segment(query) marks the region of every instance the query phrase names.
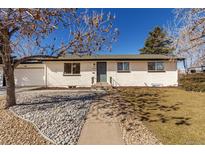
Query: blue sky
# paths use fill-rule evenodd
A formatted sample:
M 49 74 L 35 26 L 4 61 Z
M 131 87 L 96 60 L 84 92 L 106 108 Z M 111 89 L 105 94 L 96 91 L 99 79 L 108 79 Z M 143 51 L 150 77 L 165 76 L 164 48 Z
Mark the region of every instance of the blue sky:
M 117 42 L 113 44 L 112 48 L 113 47 L 111 52 L 107 51 L 99 52 L 96 54 L 137 54 L 139 53 L 139 49 L 143 47 L 144 46 L 144 42 L 147 37 L 149 32 L 152 31 L 155 26 L 162 26 L 162 27 L 168 24 L 174 17 L 173 13 L 173 9 L 161 9 L 157 8 L 149 9 L 119 9 L 113 8 L 115 9 L 90 9 L 92 10 L 96 10 L 103 11 L 105 13 L 111 12 L 111 14 L 116 16 L 115 23 L 114 21 L 114 26 L 119 29 L 120 33 L 119 37 Z M 54 33 L 53 32 L 52 37 L 57 37 L 58 42 L 58 46 L 61 41 L 59 40 L 64 40 L 64 41 L 68 38 L 67 34 L 70 33 L 65 29 L 61 29 L 61 28 Z M 49 41 L 45 43 L 50 43 L 50 41 Z
M 144 43 L 145 40 L 148 35 L 149 32 L 156 26 L 165 26 L 170 20 L 174 18 L 172 11 L 174 9 L 104 9 L 103 8 L 104 12 L 110 11 L 111 13 L 116 15 L 116 17 L 115 26 L 119 28 L 120 32 L 120 35 L 117 43 L 113 44 L 113 49 L 111 53 L 109 54 L 134 54 L 139 53 L 139 49 L 143 47 Z M 108 52 L 100 52 L 103 53 L 110 53 Z

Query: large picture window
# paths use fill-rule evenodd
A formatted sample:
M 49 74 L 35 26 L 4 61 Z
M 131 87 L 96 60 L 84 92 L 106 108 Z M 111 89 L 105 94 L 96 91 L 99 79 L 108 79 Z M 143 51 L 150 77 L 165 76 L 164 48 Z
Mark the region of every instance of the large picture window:
M 151 71 L 156 72 L 160 72 L 165 71 L 164 64 L 164 62 L 148 62 L 148 71 L 153 72 Z
M 118 62 L 117 65 L 117 71 L 120 72 L 129 72 L 130 71 L 129 66 L 129 62 Z
M 64 63 L 64 75 L 79 75 L 80 73 L 80 63 Z

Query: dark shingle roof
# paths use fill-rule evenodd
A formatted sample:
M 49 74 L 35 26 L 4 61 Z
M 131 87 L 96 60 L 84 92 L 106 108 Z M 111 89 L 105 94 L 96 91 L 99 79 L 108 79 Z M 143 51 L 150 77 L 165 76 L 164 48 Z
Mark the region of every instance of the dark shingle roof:
M 123 55 L 84 55 L 80 56 L 76 55 L 68 55 L 63 57 L 55 58 L 46 58 L 41 60 L 46 61 L 55 61 L 72 60 L 104 60 L 166 60 L 173 59 L 178 60 L 182 60 L 185 58 L 181 58 L 172 56 L 161 55 L 157 54 L 138 54 L 138 55 L 125 54 Z

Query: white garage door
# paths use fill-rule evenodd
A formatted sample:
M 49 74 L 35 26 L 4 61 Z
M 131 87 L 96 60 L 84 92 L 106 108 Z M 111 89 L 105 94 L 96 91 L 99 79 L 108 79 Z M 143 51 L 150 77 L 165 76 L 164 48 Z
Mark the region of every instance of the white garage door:
M 44 85 L 44 69 L 42 68 L 30 68 L 22 69 L 20 68 L 15 70 L 15 80 L 16 86 L 40 86 Z

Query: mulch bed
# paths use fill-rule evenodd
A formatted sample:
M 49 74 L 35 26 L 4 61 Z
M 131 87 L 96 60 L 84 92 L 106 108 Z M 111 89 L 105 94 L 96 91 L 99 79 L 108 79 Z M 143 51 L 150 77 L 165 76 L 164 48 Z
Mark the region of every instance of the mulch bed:
M 25 121 L 15 116 L 8 110 L 4 110 L 0 109 L 0 144 L 7 145 L 15 144 L 22 145 L 35 145 L 52 144 L 52 143 L 41 136 L 31 123 Z

